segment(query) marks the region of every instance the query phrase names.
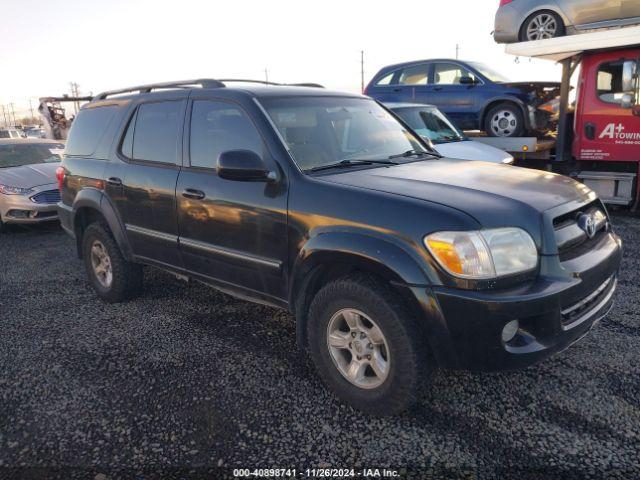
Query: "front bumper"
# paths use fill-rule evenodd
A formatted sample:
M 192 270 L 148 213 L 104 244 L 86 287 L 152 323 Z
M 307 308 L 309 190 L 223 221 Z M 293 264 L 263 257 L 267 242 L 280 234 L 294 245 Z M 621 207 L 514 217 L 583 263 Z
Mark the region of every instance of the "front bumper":
M 586 335 L 594 325 L 608 313 L 612 306 L 622 252 L 620 238 L 609 232 L 597 248 L 596 258 L 578 258 L 562 264 L 567 276 L 540 276 L 531 284 L 501 292 L 456 290 L 451 288 L 437 287 L 427 290 L 414 288 L 414 295 L 418 296 L 429 319 L 428 337 L 436 359 L 441 367 L 479 371 L 495 371 L 522 368 L 536 363 L 566 348 Z M 505 344 L 501 339 L 502 330 L 507 323 L 518 319 L 521 327 L 515 337 Z
M 40 203 L 33 198 L 44 192 L 51 191 L 58 188 L 56 185 L 44 185 L 33 189 L 33 193 L 31 193 L 27 196 L 23 195 L 8 195 L 0 194 L 0 219 L 3 223 L 12 224 L 31 224 L 57 220 L 58 218 L 56 202 Z

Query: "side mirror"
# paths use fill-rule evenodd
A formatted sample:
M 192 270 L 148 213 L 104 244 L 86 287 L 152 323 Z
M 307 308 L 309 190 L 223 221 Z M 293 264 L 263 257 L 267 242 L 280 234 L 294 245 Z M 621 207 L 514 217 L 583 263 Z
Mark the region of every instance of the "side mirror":
M 621 100 L 621 107 L 625 109 L 631 109 L 635 104 L 635 102 L 634 95 L 627 93 L 626 93 L 622 95 Z
M 261 157 L 253 151 L 245 150 L 230 150 L 220 154 L 217 163 L 217 173 L 220 178 L 237 181 L 272 181 L 276 179 L 276 174 L 268 169 Z
M 625 61 L 623 64 L 622 89 L 623 92 L 629 92 L 634 91 L 638 73 L 637 70 L 637 65 L 636 61 Z
M 472 77 L 468 76 L 462 76 L 461 78 L 460 76 L 459 83 L 462 85 L 474 85 L 476 82 Z

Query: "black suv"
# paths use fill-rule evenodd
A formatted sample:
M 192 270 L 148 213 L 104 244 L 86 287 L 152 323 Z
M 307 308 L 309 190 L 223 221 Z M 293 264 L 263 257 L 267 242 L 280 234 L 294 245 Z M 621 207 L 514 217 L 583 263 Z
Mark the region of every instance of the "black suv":
M 323 380 L 342 398 L 364 410 L 380 414 L 401 411 L 416 397 L 420 381 L 435 367 L 494 371 L 527 366 L 563 349 L 583 336 L 611 307 L 621 255 L 621 241 L 613 231 L 605 207 L 588 187 L 560 175 L 508 166 L 442 158 L 390 112 L 370 98 L 309 87 L 265 85 L 211 79 L 144 86 L 100 94 L 82 108 L 73 125 L 58 176 L 62 197 L 58 212 L 65 230 L 74 237 L 95 292 L 107 302 L 121 302 L 142 291 L 142 265 L 154 266 L 205 283 L 242 298 L 287 309 L 295 315 L 299 346 L 308 349 Z

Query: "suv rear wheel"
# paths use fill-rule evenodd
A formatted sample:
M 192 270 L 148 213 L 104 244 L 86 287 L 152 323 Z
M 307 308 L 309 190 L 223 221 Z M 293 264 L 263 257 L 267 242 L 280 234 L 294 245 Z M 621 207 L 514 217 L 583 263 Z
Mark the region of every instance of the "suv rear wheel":
M 111 234 L 107 226 L 100 223 L 93 223 L 85 230 L 82 241 L 83 256 L 90 283 L 100 298 L 110 303 L 119 303 L 132 298 L 138 294 L 142 287 L 143 274 L 142 266 L 125 260 L 117 244 Z
M 427 371 L 424 352 L 425 346 L 423 338 L 413 320 L 407 313 L 404 306 L 388 287 L 364 275 L 356 275 L 342 278 L 328 284 L 321 289 L 313 300 L 309 311 L 308 340 L 311 355 L 321 378 L 338 396 L 360 410 L 379 415 L 394 414 L 407 408 L 414 402 L 421 378 Z
M 490 136 L 495 137 L 516 137 L 521 136 L 525 133 L 524 122 L 524 118 L 521 109 L 516 105 L 512 103 L 508 103 L 504 102 L 492 107 L 486 115 L 484 128 L 486 133 Z

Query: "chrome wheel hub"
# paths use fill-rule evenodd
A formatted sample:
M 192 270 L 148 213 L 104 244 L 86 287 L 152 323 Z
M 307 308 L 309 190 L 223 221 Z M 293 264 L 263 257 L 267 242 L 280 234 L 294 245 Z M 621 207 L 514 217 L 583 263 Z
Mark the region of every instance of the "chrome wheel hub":
M 380 386 L 386 379 L 389 373 L 390 359 L 387 342 L 380 328 L 364 313 L 355 309 L 342 309 L 334 314 L 330 320 L 327 329 L 327 344 L 332 360 L 342 375 L 352 384 L 365 389 L 371 389 Z
M 556 35 L 558 28 L 556 20 L 552 15 L 543 13 L 534 17 L 528 25 L 527 30 L 527 40 L 536 40 L 552 38 Z
M 109 288 L 113 280 L 113 273 L 110 258 L 104 245 L 99 240 L 95 240 L 91 248 L 90 259 L 94 274 L 102 287 Z
M 496 136 L 509 136 L 514 131 L 515 131 L 518 125 L 518 121 L 516 117 L 510 111 L 506 110 L 502 110 L 493 115 L 491 122 L 491 128 Z

